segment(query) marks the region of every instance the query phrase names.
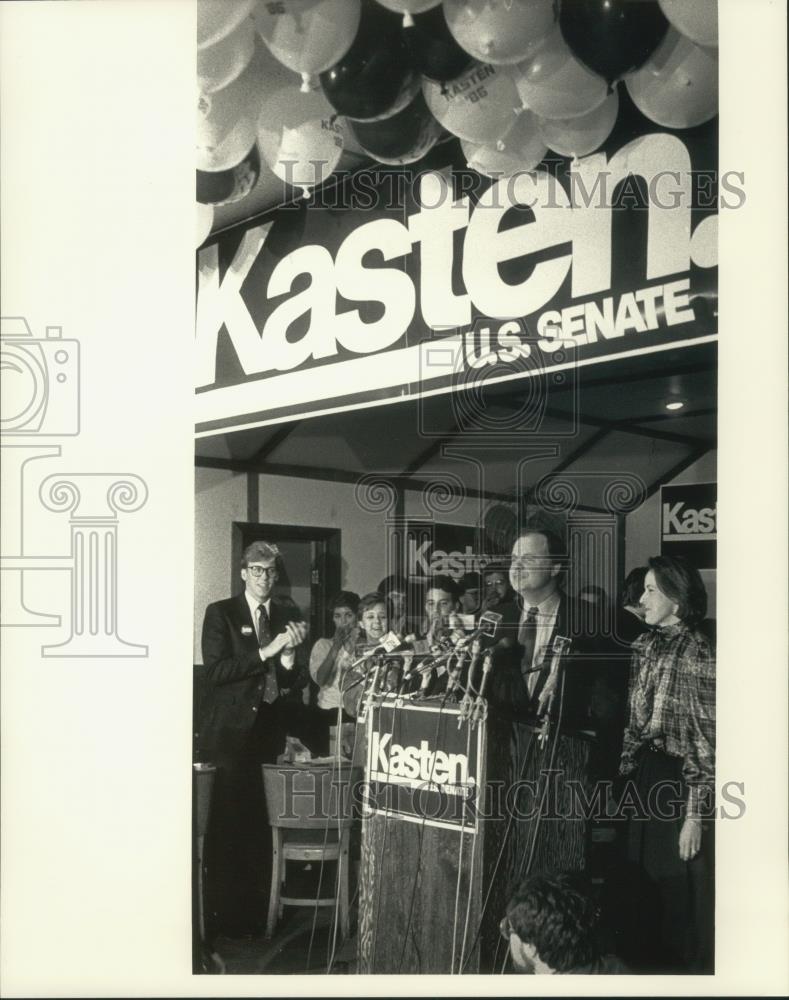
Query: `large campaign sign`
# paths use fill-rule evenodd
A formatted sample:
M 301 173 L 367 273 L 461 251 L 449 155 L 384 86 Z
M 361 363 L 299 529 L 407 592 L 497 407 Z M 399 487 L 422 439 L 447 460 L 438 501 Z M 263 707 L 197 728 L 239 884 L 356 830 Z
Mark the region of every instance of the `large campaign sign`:
M 369 717 L 367 735 L 367 765 L 365 778 L 363 811 L 367 815 L 382 814 L 434 827 L 454 829 L 471 833 L 478 830 L 481 787 L 481 726 L 472 730 L 468 722 L 458 726 L 458 708 L 437 703 L 421 705 L 410 704 L 405 712 L 399 699 L 387 698 Z
M 697 569 L 716 569 L 717 516 L 717 483 L 695 483 L 679 485 L 662 485 L 660 491 L 661 526 L 660 551 L 662 555 L 686 557 Z
M 718 179 L 716 123 L 683 132 L 664 132 L 640 118 L 637 130 L 617 128 L 602 151 L 578 160 L 546 161 L 536 170 L 494 180 L 451 168 L 394 171 L 378 167 L 356 174 L 337 190 L 337 204 L 292 204 L 226 233 L 199 251 L 196 327 L 196 423 L 198 436 L 292 418 L 467 388 L 484 374 L 491 382 L 516 379 L 714 340 L 717 335 L 717 208 L 742 203 L 736 177 Z

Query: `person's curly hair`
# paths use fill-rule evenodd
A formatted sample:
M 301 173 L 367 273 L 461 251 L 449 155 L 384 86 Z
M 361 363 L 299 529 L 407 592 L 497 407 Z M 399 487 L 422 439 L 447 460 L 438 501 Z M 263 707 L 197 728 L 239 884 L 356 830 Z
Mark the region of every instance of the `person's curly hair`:
M 511 928 L 524 943 L 533 944 L 542 960 L 556 972 L 561 973 L 591 963 L 599 954 L 596 936 L 599 913 L 597 906 L 585 890 L 585 885 L 579 875 L 571 873 L 560 873 L 552 875 L 530 875 L 522 882 L 507 906 L 507 915 Z

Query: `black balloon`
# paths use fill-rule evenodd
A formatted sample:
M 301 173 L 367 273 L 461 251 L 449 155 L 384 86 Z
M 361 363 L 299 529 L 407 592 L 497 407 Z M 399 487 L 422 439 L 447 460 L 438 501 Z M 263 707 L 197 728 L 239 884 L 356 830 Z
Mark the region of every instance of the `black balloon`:
M 669 25 L 656 0 L 562 0 L 559 19 L 562 35 L 573 52 L 588 68 L 602 76 L 611 84 L 618 80 L 625 74 L 643 65 L 663 39 Z
M 375 122 L 350 122 L 349 127 L 360 146 L 379 162 L 390 164 L 403 164 L 416 162 L 430 150 L 442 134 L 443 129 L 431 113 L 420 90 L 408 106 L 391 117 Z
M 442 4 L 424 13 L 413 17 L 413 26 L 404 30 L 403 34 L 414 66 L 426 77 L 437 82 L 447 82 L 462 74 L 472 61 L 472 56 L 458 45 L 448 28 Z
M 213 172 L 196 170 L 196 200 L 203 204 L 223 205 L 241 200 L 254 188 L 260 176 L 261 162 L 259 151 L 256 143 L 242 161 L 230 169 Z
M 368 0 L 362 5 L 362 14 L 357 35 L 347 53 L 334 66 L 320 74 L 320 81 L 326 97 L 338 113 L 355 120 L 373 121 L 394 113 L 407 104 L 419 87 L 419 78 L 411 63 L 403 38 L 402 17 Z

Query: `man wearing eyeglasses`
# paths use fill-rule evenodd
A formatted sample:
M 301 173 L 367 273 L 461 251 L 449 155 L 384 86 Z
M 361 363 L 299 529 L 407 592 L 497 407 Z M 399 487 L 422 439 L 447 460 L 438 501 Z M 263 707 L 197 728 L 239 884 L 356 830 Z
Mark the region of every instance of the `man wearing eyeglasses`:
M 219 929 L 234 934 L 255 931 L 262 913 L 268 857 L 264 847 L 269 833 L 265 817 L 260 763 L 274 763 L 284 746 L 289 713 L 281 694 L 295 683 L 296 649 L 303 643 L 308 630 L 297 607 L 272 597 L 278 574 L 278 549 L 273 545 L 261 541 L 253 543 L 243 552 L 241 574 L 245 589 L 234 597 L 207 606 L 201 635 L 206 688 L 200 711 L 197 741 L 199 758 L 217 765 L 211 824 L 208 870 L 213 871 L 217 897 L 213 906 Z

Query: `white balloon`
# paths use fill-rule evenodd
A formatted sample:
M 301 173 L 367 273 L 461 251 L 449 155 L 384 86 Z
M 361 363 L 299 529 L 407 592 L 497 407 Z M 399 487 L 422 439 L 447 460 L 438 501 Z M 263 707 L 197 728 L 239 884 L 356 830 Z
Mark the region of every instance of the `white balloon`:
M 235 29 L 242 20 L 248 16 L 256 4 L 258 0 L 197 0 L 197 45 L 198 49 L 215 44 Z
M 608 88 L 605 80 L 591 71 L 578 60 L 564 41 L 558 25 L 546 38 L 538 50 L 512 70 L 517 89 L 524 105 L 543 117 L 560 119 L 577 117 L 588 113 L 603 103 L 607 95 Z
M 443 0 L 445 18 L 450 31 L 459 45 L 476 59 L 497 65 L 518 63 L 532 54 L 553 27 L 555 22 L 552 0 Z
M 718 113 L 718 66 L 717 49 L 697 46 L 674 28 L 670 27 L 664 39 L 653 54 L 641 68 L 626 78 L 626 87 L 637 108 L 654 123 L 669 128 L 688 128 L 697 126 L 713 118 Z
M 203 204 L 198 202 L 196 205 L 196 248 L 199 248 L 205 241 L 210 234 L 214 221 L 214 207 L 210 204 Z
M 481 143 L 495 142 L 512 126 L 521 104 L 514 82 L 508 71 L 500 67 L 476 63 L 459 77 L 445 84 L 425 79 L 422 85 L 424 97 L 430 110 L 439 122 L 449 131 L 460 138 Z
M 548 150 L 546 145 L 539 133 L 537 116 L 525 109 L 518 116 L 515 123 L 502 139 L 494 144 L 476 144 L 461 139 L 461 146 L 466 157 L 468 166 L 480 173 L 493 178 L 509 177 L 521 171 L 529 171 L 535 168 L 544 158 Z
M 601 105 L 586 115 L 570 119 L 559 120 L 543 118 L 539 119 L 539 133 L 549 148 L 564 156 L 581 157 L 591 153 L 602 145 L 611 133 L 618 115 L 619 101 L 617 90 L 615 88 Z
M 337 167 L 343 151 L 347 126 L 344 119 L 338 116 L 321 91 L 301 92 L 297 84 L 291 84 L 272 95 L 264 105 L 258 125 L 258 145 L 263 158 L 274 173 L 287 183 L 301 189 L 305 197 L 309 196 L 310 189 L 326 180 Z
M 306 91 L 318 87 L 317 75 L 331 67 L 345 55 L 356 36 L 361 16 L 361 0 L 288 0 L 287 3 L 259 3 L 254 15 L 257 28 L 273 55 L 286 66 L 302 76 L 302 89 Z
M 199 90 L 203 93 L 211 93 L 228 85 L 241 74 L 249 63 L 254 53 L 255 39 L 255 27 L 251 18 L 244 18 L 237 27 L 216 44 L 197 50 L 197 78 Z
M 239 163 L 255 143 L 259 115 L 265 93 L 299 79 L 271 56 L 263 42 L 255 35 L 254 53 L 245 70 L 227 86 L 211 93 L 198 95 L 197 108 L 197 169 L 213 172 L 229 169 Z
M 718 46 L 718 0 L 659 0 L 660 6 L 665 16 L 678 31 L 697 44 L 704 46 Z

